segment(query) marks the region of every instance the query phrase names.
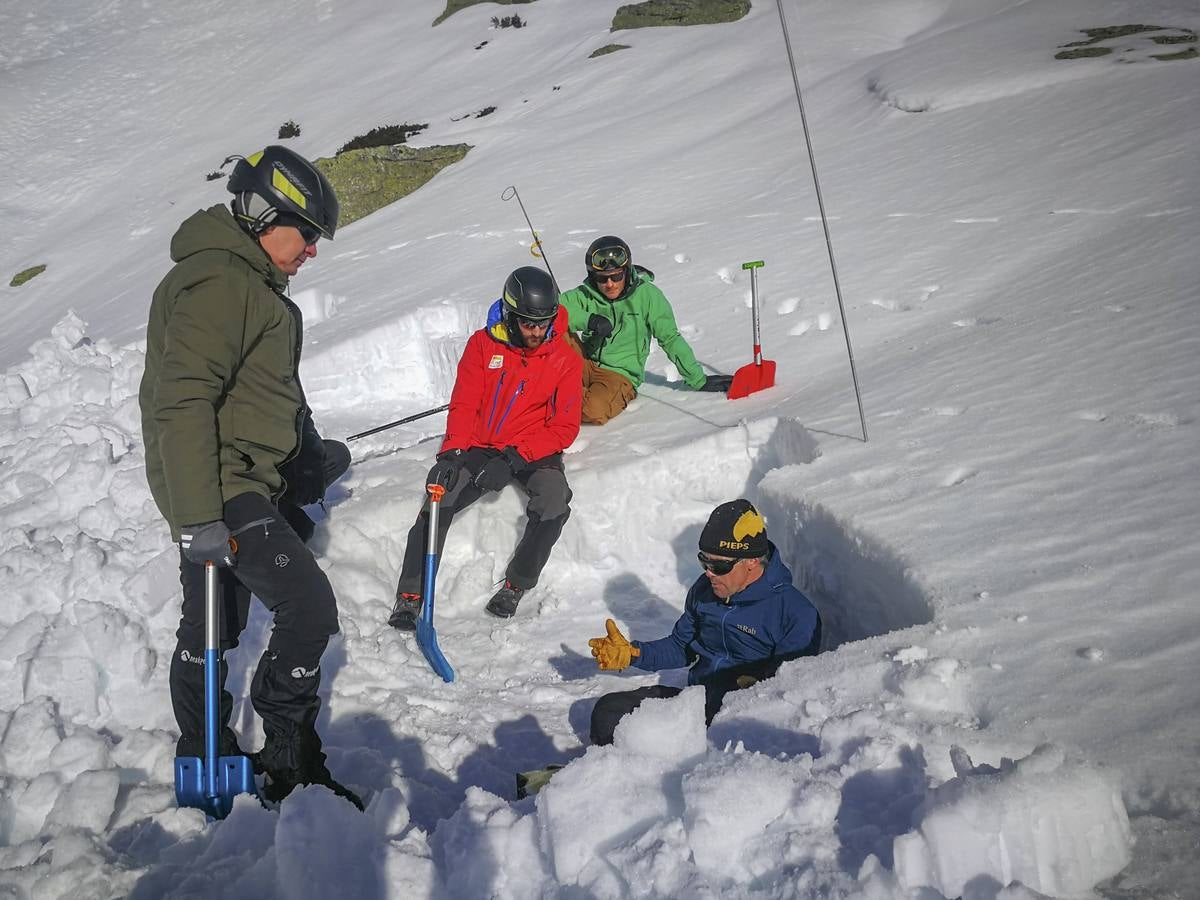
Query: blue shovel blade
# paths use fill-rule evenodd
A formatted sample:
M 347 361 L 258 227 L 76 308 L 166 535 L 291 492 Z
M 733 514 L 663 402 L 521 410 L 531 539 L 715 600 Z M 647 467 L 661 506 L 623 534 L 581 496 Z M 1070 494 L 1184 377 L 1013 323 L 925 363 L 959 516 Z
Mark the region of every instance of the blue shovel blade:
M 438 645 L 436 630 L 433 625 L 422 617 L 417 622 L 416 636 L 417 642 L 430 666 L 445 682 L 449 683 L 454 680 L 454 671 Z
M 175 761 L 175 785 L 177 804 L 181 807 L 201 809 L 213 818 L 224 818 L 231 811 L 235 796 L 244 793 L 257 796 L 257 792 L 251 760 L 244 756 L 219 757 L 217 764 L 217 797 L 208 797 L 207 793 L 204 763 L 200 757 L 177 757 Z

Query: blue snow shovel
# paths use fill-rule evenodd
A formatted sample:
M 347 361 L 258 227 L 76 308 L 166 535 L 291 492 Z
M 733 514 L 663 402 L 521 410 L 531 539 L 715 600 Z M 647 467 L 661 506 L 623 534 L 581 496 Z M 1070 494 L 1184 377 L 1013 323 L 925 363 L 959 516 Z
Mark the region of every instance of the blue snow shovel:
M 454 680 L 454 671 L 439 647 L 433 621 L 437 559 L 437 545 L 438 517 L 440 502 L 446 490 L 443 485 L 431 484 L 427 486 L 429 497 L 427 548 L 425 560 L 422 608 L 417 622 L 416 633 L 417 642 L 430 666 L 448 684 Z
M 218 734 L 220 726 L 218 681 L 220 616 L 218 601 L 218 571 L 214 561 L 205 561 L 205 658 L 204 665 L 205 687 L 205 757 L 177 757 L 175 761 L 175 788 L 178 806 L 203 809 L 210 818 L 223 819 L 231 810 L 235 796 L 240 793 L 257 794 L 251 761 L 247 756 L 218 757 Z

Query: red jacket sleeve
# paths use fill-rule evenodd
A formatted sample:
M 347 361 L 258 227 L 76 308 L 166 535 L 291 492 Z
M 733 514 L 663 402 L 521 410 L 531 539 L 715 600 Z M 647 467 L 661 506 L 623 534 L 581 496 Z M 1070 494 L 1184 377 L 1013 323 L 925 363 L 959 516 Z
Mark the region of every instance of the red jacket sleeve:
M 445 435 L 440 451 L 457 449 L 464 450 L 474 445 L 474 428 L 485 385 L 483 378 L 483 342 L 487 336 L 477 330 L 469 339 L 458 364 L 456 379 L 450 401 Z

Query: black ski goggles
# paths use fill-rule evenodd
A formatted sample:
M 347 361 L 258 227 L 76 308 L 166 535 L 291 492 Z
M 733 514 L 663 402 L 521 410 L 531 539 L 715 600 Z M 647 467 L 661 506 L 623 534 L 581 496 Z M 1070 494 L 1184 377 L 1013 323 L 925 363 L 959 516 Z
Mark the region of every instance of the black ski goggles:
M 717 576 L 723 576 L 730 573 L 741 559 L 719 559 L 711 557 L 701 551 L 697 555 L 698 560 L 703 569 Z
M 629 255 L 626 249 L 619 246 L 596 249 L 590 256 L 591 268 L 595 270 L 607 270 L 626 267 L 629 262 Z

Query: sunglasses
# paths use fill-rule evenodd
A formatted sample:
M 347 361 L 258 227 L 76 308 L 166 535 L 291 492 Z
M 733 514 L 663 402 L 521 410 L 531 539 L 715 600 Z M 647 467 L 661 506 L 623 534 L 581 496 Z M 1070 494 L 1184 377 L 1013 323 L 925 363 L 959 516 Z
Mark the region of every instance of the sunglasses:
M 609 247 L 596 250 L 591 255 L 591 268 L 596 269 L 608 269 L 625 267 L 629 261 L 629 253 L 622 247 Z
M 620 271 L 612 274 L 597 273 L 593 273 L 593 279 L 596 284 L 603 284 L 611 282 L 619 282 L 624 280 L 626 276 L 625 270 Z
M 520 324 L 531 329 L 543 330 L 548 328 L 552 323 L 552 319 L 530 319 L 525 317 L 517 316 L 517 319 Z
M 295 216 L 281 214 L 272 221 L 271 225 L 292 227 L 297 230 L 307 246 L 315 245 L 322 236 L 320 229 L 308 221 Z
M 293 227 L 296 227 L 306 246 L 311 246 L 316 244 L 322 235 L 320 230 L 308 223 L 298 223 Z
M 717 559 L 710 557 L 701 551 L 697 555 L 700 564 L 704 570 L 718 576 L 728 575 L 741 559 Z

